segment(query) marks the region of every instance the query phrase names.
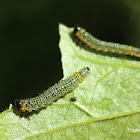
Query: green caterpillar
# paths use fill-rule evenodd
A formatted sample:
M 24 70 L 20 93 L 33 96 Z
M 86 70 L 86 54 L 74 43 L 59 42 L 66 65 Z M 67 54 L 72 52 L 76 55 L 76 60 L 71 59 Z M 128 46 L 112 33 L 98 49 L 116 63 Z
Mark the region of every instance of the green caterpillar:
M 94 37 L 90 34 L 84 29 L 80 27 L 75 27 L 73 34 L 74 36 L 74 40 L 78 43 L 85 45 L 90 46 L 88 47 L 93 48 L 98 51 L 110 52 L 120 54 L 128 55 L 133 56 L 140 57 L 140 49 L 132 46 L 120 44 L 119 43 L 115 43 L 102 41 Z M 78 42 L 77 41 L 78 39 Z
M 66 79 L 65 80 L 61 80 L 56 84 L 51 87 L 43 93 L 38 96 L 34 97 L 35 98 L 23 99 L 16 99 L 14 104 L 17 111 L 18 110 L 21 112 L 29 112 L 36 111 L 49 105 L 50 105 L 56 100 L 62 96 L 66 95 L 65 94 L 70 92 L 78 86 L 78 84 L 82 82 L 89 72 L 89 68 L 87 67 L 86 67 L 82 69 L 70 76 Z

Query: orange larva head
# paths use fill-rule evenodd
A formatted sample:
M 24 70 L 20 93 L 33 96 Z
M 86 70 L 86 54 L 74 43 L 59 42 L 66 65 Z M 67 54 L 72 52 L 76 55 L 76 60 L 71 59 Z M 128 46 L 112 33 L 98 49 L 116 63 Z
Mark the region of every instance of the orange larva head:
M 25 107 L 26 103 L 25 105 L 25 100 L 23 99 L 24 100 L 20 99 L 21 100 L 18 99 L 14 101 L 16 102 L 14 103 L 16 110 L 19 110 L 21 112 L 26 112 L 27 111 L 28 112 L 27 108 Z
M 73 32 L 75 36 L 79 36 L 80 30 L 83 28 L 79 27 L 75 27 L 74 30 L 74 32 Z

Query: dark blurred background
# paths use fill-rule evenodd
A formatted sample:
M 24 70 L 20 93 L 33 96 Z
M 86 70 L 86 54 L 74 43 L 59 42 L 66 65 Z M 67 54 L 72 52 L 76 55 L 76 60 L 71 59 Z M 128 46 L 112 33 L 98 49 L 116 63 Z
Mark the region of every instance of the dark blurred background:
M 140 33 L 140 0 L 131 1 L 133 0 L 84 0 L 73 0 L 69 1 L 63 0 L 46 0 L 14 1 L 10 0 L 0 2 L 0 111 L 4 110 L 9 107 L 9 103 L 13 103 L 15 99 L 19 98 L 23 98 L 32 97 L 36 95 L 43 90 L 47 88 L 57 82 L 63 77 L 63 73 L 61 65 L 61 56 L 60 51 L 58 47 L 59 38 L 58 29 L 58 24 L 62 23 L 70 27 L 77 25 L 79 25 L 85 28 L 92 34 L 98 38 L 103 40 L 133 45 L 139 47 L 140 43 L 139 39 Z

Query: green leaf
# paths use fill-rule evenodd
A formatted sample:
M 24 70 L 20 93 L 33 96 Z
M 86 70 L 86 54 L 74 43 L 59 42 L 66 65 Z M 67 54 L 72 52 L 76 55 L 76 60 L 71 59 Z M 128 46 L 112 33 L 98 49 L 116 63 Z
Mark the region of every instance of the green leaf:
M 75 72 L 84 67 L 89 67 L 91 71 L 87 78 L 71 93 L 60 99 L 52 105 L 42 110 L 38 114 L 34 114 L 28 119 L 23 117 L 21 118 L 12 112 L 12 105 L 10 105 L 9 109 L 0 114 L 0 139 L 25 139 L 32 140 L 36 139 L 40 140 L 44 139 L 63 140 L 67 139 L 71 140 L 76 139 L 83 140 L 92 139 L 135 139 L 133 140 L 139 139 L 140 135 L 140 88 L 139 84 L 140 78 L 140 65 L 139 61 L 131 60 L 130 57 L 118 57 L 105 55 L 101 53 L 99 54 L 86 50 L 76 45 L 73 41 L 71 37 L 71 33 L 73 32 L 73 28 L 68 28 L 65 26 L 60 24 L 59 28 L 60 30 L 60 41 L 59 46 L 61 51 L 62 57 L 62 63 L 64 75 L 64 79 L 65 78 Z M 77 102 L 70 102 L 70 98 L 74 96 L 77 98 Z

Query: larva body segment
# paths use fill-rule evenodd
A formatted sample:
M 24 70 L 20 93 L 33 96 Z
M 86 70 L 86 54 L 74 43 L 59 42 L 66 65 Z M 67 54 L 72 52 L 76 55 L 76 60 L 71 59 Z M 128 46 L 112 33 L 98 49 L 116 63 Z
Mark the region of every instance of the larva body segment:
M 42 108 L 52 104 L 53 102 L 62 96 L 66 95 L 65 94 L 70 92 L 78 86 L 78 84 L 82 82 L 89 72 L 89 68 L 87 67 L 85 67 L 67 78 L 65 80 L 61 80 L 56 84 L 51 87 L 43 93 L 38 96 L 32 98 L 26 99 L 17 99 L 15 102 L 15 106 L 17 111 L 18 110 L 21 112 L 29 112 L 36 111 Z
M 108 42 L 100 40 L 96 38 L 87 32 L 86 31 L 86 30 L 80 27 L 75 27 L 74 31 L 73 35 L 74 33 L 74 38 L 77 42 L 77 38 L 82 44 L 84 44 L 90 47 L 91 48 L 93 48 L 98 51 L 110 52 L 115 53 L 127 55 L 133 56 L 140 57 L 140 49 L 132 46 L 120 44 L 118 43 Z

